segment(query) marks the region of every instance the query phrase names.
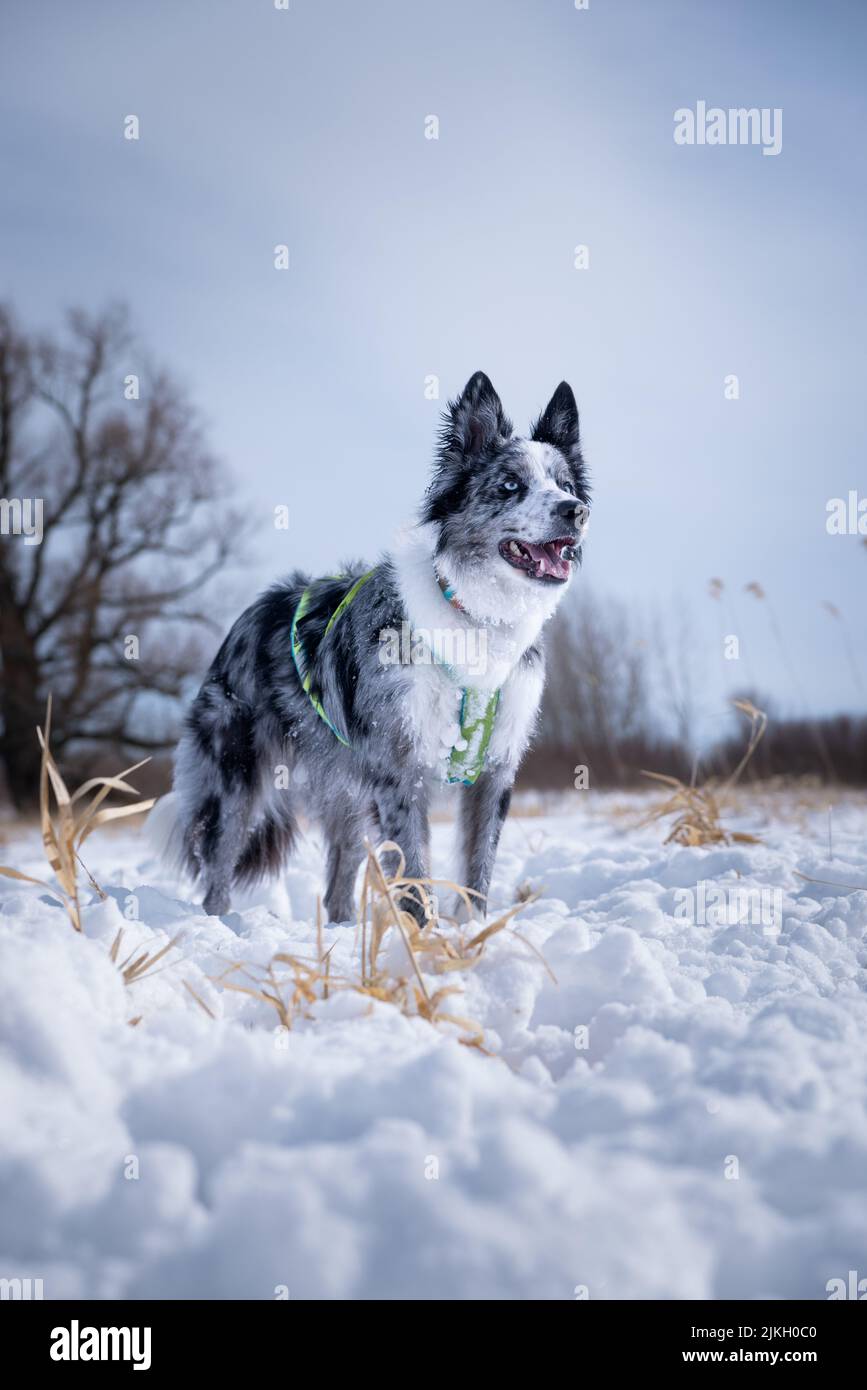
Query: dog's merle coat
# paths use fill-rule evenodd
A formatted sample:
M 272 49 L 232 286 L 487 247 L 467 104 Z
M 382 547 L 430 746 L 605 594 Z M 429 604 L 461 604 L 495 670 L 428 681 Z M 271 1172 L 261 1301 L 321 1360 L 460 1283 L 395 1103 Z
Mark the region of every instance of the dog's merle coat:
M 456 707 L 462 683 L 502 692 L 483 771 L 473 785 L 453 789 L 461 799 L 462 883 L 485 898 L 517 768 L 531 733 L 543 687 L 541 628 L 563 593 L 572 565 L 561 557 L 580 553 L 589 497 L 573 391 L 563 382 L 527 438 L 516 438 L 489 379 L 477 372 L 445 417 L 434 475 L 423 504 L 421 521 L 394 555 L 385 557 L 325 637 L 329 617 L 366 567 L 353 563 L 341 577 L 317 581 L 302 631 L 306 657 L 323 706 L 351 746 L 340 744 L 302 689 L 290 649 L 292 617 L 310 578 L 297 572 L 261 595 L 230 629 L 190 710 L 175 761 L 185 865 L 205 882 L 205 910 L 219 915 L 229 909 L 232 884 L 247 884 L 279 870 L 295 841 L 299 809 L 322 825 L 328 846 L 326 909 L 331 922 L 352 920 L 354 884 L 367 832 L 401 845 L 409 876 L 426 876 L 428 867 L 428 802 L 455 734 Z M 405 624 L 427 629 L 475 626 L 485 633 L 487 659 L 482 674 L 431 664 L 383 664 L 381 634 Z M 437 576 L 453 588 L 463 609 L 445 602 Z

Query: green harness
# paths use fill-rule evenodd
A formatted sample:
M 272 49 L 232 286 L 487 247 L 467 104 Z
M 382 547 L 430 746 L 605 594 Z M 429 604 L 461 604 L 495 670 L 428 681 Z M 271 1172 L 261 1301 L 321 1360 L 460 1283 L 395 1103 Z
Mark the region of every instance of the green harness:
M 448 783 L 474 784 L 483 769 L 487 750 L 492 734 L 500 696 L 499 688 L 491 694 L 473 687 L 463 687 L 459 718 L 461 747 L 452 747 L 446 779 Z M 350 742 L 327 715 L 319 693 L 313 686 L 313 679 L 301 631 L 301 625 L 310 608 L 315 581 L 304 590 L 293 615 L 290 633 L 291 650 L 294 664 L 303 688 L 317 714 L 329 728 L 341 744 L 350 748 Z M 360 577 L 347 592 L 330 617 L 322 637 L 323 641 L 376 570 L 372 569 Z M 445 596 L 455 607 L 454 599 L 443 589 Z M 450 668 L 440 661 L 442 668 L 451 674 Z

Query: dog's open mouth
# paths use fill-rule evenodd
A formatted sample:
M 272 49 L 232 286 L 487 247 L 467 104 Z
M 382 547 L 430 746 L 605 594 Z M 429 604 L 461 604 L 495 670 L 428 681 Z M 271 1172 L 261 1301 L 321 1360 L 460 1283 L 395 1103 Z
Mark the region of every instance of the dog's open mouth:
M 571 572 L 571 562 L 575 557 L 575 536 L 565 536 L 542 543 L 533 543 L 516 538 L 504 539 L 499 546 L 499 554 L 512 566 L 522 570 L 535 579 L 550 582 L 561 583 L 569 579 Z

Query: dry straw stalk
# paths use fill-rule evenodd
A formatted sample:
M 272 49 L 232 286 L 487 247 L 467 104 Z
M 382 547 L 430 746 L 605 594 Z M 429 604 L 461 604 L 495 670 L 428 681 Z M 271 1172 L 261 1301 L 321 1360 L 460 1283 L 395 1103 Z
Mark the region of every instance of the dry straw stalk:
M 49 696 L 46 710 L 45 731 L 38 727 L 37 734 L 42 751 L 39 794 L 41 833 L 46 856 L 57 881 L 56 886 L 7 866 L 0 866 L 0 875 L 37 884 L 62 903 L 75 930 L 82 931 L 78 879 L 81 846 L 96 827 L 112 820 L 144 812 L 154 804 L 153 799 L 138 801 L 131 805 L 104 807 L 103 803 L 112 791 L 137 795 L 136 789 L 123 780 L 148 760 L 135 764 L 116 777 L 92 777 L 71 793 L 58 769 L 50 749 L 51 701 Z M 100 890 L 88 873 L 94 887 Z
M 266 968 L 259 970 L 237 962 L 211 980 L 218 986 L 258 999 L 272 1007 L 282 1028 L 291 1029 L 296 1019 L 307 1014 L 311 1004 L 339 991 L 353 991 L 371 1000 L 392 1004 L 406 1014 L 420 1016 L 434 1025 L 447 1024 L 460 1030 L 459 1042 L 485 1051 L 482 1027 L 474 1020 L 444 1008 L 445 1001 L 461 991 L 455 984 L 432 989 L 422 973 L 438 975 L 475 968 L 490 938 L 511 925 L 513 918 L 536 894 L 515 905 L 469 937 L 453 920 L 439 914 L 434 888 L 453 891 L 468 910 L 474 894 L 449 880 L 406 877 L 404 855 L 392 841 L 378 847 L 368 844 L 361 900 L 360 927 L 361 962 L 359 975 L 342 975 L 331 970 L 331 950 L 323 947 L 320 912 L 317 917 L 316 959 L 306 959 L 284 952 L 275 954 Z M 388 970 L 380 962 L 381 947 L 388 928 L 396 929 L 406 955 L 406 972 Z M 408 897 L 421 907 L 424 925 L 400 906 Z M 380 857 L 384 852 L 396 855 L 397 867 L 392 875 L 386 874 Z M 536 949 L 513 929 L 513 934 L 548 967 Z
M 750 730 L 746 749 L 740 761 L 730 776 L 721 783 L 711 779 L 698 787 L 671 776 L 645 771 L 643 775 L 672 788 L 672 794 L 652 810 L 641 824 L 646 824 L 672 816 L 676 818 L 664 843 L 672 842 L 687 846 L 737 843 L 758 843 L 758 837 L 747 833 L 728 830 L 720 823 L 727 799 L 753 755 L 767 727 L 767 715 L 747 700 L 734 700 L 734 704 L 750 721 Z
M 315 960 L 279 951 L 263 970 L 236 962 L 211 981 L 220 987 L 258 999 L 272 1007 L 285 1030 L 315 1002 L 339 990 L 351 990 L 437 1024 L 448 1024 L 461 1030 L 460 1042 L 484 1050 L 482 1027 L 473 1020 L 442 1008 L 445 1001 L 461 991 L 455 984 L 432 989 L 423 972 L 435 975 L 471 970 L 478 964 L 490 939 L 506 928 L 550 970 L 535 947 L 512 927 L 513 918 L 539 895 L 530 893 L 485 926 L 469 934 L 455 920 L 439 913 L 437 889 L 453 893 L 471 921 L 476 893 L 447 879 L 407 877 L 403 852 L 394 842 L 386 842 L 377 848 L 368 842 L 360 909 L 360 972 L 357 977 L 340 975 L 331 970 L 331 948 L 324 948 L 320 904 L 317 910 Z M 153 798 L 111 808 L 103 804 L 112 791 L 138 795 L 125 778 L 144 764 L 140 763 L 113 777 L 93 777 L 70 793 L 50 751 L 51 703 L 49 698 L 44 731 L 37 729 L 42 755 L 40 773 L 40 820 L 45 854 L 57 881 L 56 886 L 7 866 L 0 866 L 1 875 L 39 885 L 62 903 L 76 932 L 82 931 L 78 870 L 82 866 L 96 892 L 102 891 L 80 860 L 80 847 L 96 827 L 109 821 L 145 812 L 154 804 Z M 122 928 L 111 943 L 110 957 L 129 986 L 152 974 L 179 940 L 177 936 L 154 953 L 136 948 L 121 960 Z M 389 927 L 397 931 L 406 955 L 406 972 L 390 972 L 380 962 L 381 946 Z M 182 981 L 189 994 L 211 1019 L 215 1014 L 187 981 Z M 380 855 L 394 854 L 397 866 L 393 875 L 385 874 Z M 401 906 L 410 899 L 416 913 Z

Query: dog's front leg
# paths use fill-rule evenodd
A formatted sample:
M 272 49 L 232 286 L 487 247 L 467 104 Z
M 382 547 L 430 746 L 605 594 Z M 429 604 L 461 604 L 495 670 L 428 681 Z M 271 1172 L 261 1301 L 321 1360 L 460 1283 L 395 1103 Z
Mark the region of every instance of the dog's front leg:
M 374 789 L 374 799 L 383 840 L 394 841 L 402 850 L 405 861 L 405 877 L 424 878 L 429 875 L 429 827 L 426 789 L 422 775 L 418 773 L 409 778 L 386 777 L 377 782 Z M 422 926 L 425 920 L 420 900 L 416 894 L 406 894 L 401 907 L 412 912 Z M 387 875 L 393 876 L 400 864 L 394 852 L 387 852 L 383 857 L 383 866 Z
M 485 769 L 474 784 L 463 789 L 461 798 L 460 827 L 464 869 L 462 885 L 474 891 L 472 899 L 474 912 L 482 917 L 486 916 L 488 891 L 501 831 L 509 807 L 515 770 L 507 766 L 501 765 Z

